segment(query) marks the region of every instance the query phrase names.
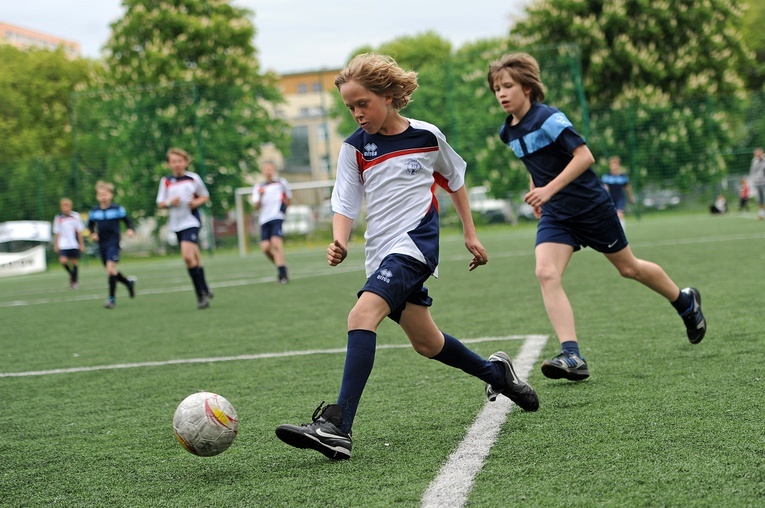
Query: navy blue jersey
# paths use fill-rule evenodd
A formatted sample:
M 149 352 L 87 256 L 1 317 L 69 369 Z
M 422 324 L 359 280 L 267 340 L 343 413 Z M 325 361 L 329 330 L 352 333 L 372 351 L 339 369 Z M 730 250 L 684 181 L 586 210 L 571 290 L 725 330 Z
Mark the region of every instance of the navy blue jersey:
M 618 209 L 623 209 L 625 202 L 625 188 L 629 183 L 629 177 L 625 174 L 614 174 L 609 172 L 602 176 L 602 183 L 608 186 L 608 191 L 613 201 Z
M 573 151 L 585 142 L 565 115 L 554 107 L 535 102 L 517 125 L 510 125 L 513 116 L 509 116 L 500 130 L 500 137 L 523 162 L 530 174 L 536 188 L 545 186 L 561 173 L 573 158 Z M 550 201 L 542 206 L 542 212 L 563 220 L 589 213 L 614 213 L 614 209 L 610 198 L 593 169 L 589 168 L 553 196 Z
M 103 244 L 115 242 L 119 242 L 121 234 L 120 231 L 120 222 L 124 222 L 128 229 L 133 229 L 133 225 L 124 208 L 120 205 L 112 204 L 104 210 L 97 205 L 92 208 L 89 212 L 88 228 L 91 233 L 97 233 L 99 236 L 99 243 Z

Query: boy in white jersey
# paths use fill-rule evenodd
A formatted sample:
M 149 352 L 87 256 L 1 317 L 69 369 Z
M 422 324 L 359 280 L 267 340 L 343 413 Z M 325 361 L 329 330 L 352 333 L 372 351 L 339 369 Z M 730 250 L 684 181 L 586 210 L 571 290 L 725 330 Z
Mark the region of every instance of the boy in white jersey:
M 191 161 L 189 154 L 180 148 L 171 148 L 167 153 L 167 161 L 172 174 L 161 179 L 156 200 L 157 205 L 161 208 L 168 209 L 169 215 L 168 227 L 171 231 L 175 232 L 180 246 L 182 255 L 197 296 L 197 308 L 202 309 L 209 307 L 213 294 L 209 289 L 205 278 L 198 241 L 198 237 L 201 224 L 198 208 L 209 201 L 209 192 L 199 175 L 186 170 Z
M 279 425 L 276 435 L 290 446 L 315 449 L 331 459 L 349 459 L 352 447 L 351 428 L 362 393 L 373 366 L 376 346 L 376 330 L 386 316 L 400 324 L 417 353 L 464 371 L 486 382 L 486 394 L 492 402 L 501 392 L 526 411 L 535 411 L 540 403 L 533 388 L 517 377 L 508 356 L 502 352 L 495 353 L 487 360 L 472 352 L 458 340 L 440 331 L 428 311 L 432 300 L 423 284 L 437 270 L 439 233 L 438 204 L 434 194 L 436 183 L 448 191 L 463 225 L 465 245 L 474 257 L 468 265 L 471 271 L 489 260 L 476 234 L 464 183 L 465 163 L 449 145 L 438 128 L 430 124 L 401 116 L 399 110 L 407 105 L 418 85 L 416 72 L 404 71 L 389 56 L 364 54 L 354 58 L 334 81 L 342 98 L 360 128 L 346 139 L 339 156 L 336 182 L 332 197 L 334 241 L 327 248 L 327 260 L 331 267 L 342 263 L 348 254 L 347 245 L 354 220 L 360 212 L 363 196 L 367 202 L 366 263 L 367 282 L 358 294 L 358 300 L 348 316 L 348 346 L 338 402 L 314 411 L 313 423 L 302 425 Z
M 60 263 L 70 276 L 70 287 L 77 290 L 79 286 L 78 279 L 78 260 L 82 251 L 84 251 L 84 241 L 82 233 L 84 229 L 82 221 L 78 212 L 72 210 L 72 201 L 67 198 L 61 198 L 60 203 L 61 213 L 54 218 L 53 228 L 54 238 L 54 251 L 58 254 L 58 258 Z
M 291 204 L 292 194 L 286 179 L 276 177 L 276 165 L 272 162 L 268 161 L 262 164 L 261 169 L 264 180 L 253 187 L 252 198 L 252 203 L 259 212 L 259 222 L 261 235 L 260 246 L 266 257 L 277 267 L 279 284 L 285 284 L 289 281 L 287 273 L 283 248 L 283 235 L 282 226 L 288 206 Z

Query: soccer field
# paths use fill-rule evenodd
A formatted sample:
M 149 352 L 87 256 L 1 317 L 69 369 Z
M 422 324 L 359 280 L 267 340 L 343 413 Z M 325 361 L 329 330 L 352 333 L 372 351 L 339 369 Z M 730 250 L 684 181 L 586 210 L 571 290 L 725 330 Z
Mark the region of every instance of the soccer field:
M 204 254 L 205 270 L 216 296 L 210 309 L 199 311 L 181 256 L 158 259 L 123 258 L 122 273 L 138 276 L 137 297 L 131 300 L 120 286 L 115 310 L 103 309 L 107 281 L 100 264 L 90 258 L 81 269 L 81 289 L 69 290 L 65 271 L 54 265 L 45 273 L 0 280 L 0 506 L 132 507 L 243 506 L 441 507 L 765 506 L 765 381 L 765 331 L 760 306 L 765 278 L 765 223 L 733 213 L 719 218 L 703 215 L 656 217 L 628 221 L 627 235 L 637 256 L 659 263 L 679 285 L 699 287 L 710 331 L 700 345 L 689 345 L 681 319 L 662 298 L 637 283 L 622 279 L 602 256 L 587 249 L 575 255 L 563 280 L 576 312 L 579 337 L 593 377 L 579 384 L 543 378 L 538 364 L 559 351 L 534 277 L 533 226 L 493 227 L 478 231 L 491 259 L 488 265 L 468 273 L 469 256 L 458 233 L 443 233 L 440 278 L 429 280 L 434 319 L 444 331 L 464 340 L 483 357 L 501 349 L 530 371 L 528 379 L 540 395 L 540 411 L 525 414 L 504 401 L 487 404 L 481 381 L 415 354 L 397 325 L 387 320 L 379 329 L 377 359 L 356 419 L 352 460 L 334 463 L 316 452 L 286 447 L 273 433 L 279 423 L 306 423 L 320 401 L 335 402 L 343 366 L 347 315 L 364 280 L 362 241 L 357 237 L 344 264 L 328 268 L 323 248 L 287 248 L 291 283 L 276 285 L 274 267 L 261 255 Z M 228 452 L 202 459 L 185 452 L 172 437 L 172 415 L 179 401 L 200 390 L 218 392 L 234 404 L 240 419 L 239 434 Z

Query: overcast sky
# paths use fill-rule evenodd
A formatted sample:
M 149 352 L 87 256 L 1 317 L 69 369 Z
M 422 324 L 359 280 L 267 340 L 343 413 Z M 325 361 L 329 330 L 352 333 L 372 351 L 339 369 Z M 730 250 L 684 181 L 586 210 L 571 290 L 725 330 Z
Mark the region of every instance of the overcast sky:
M 234 4 L 254 11 L 255 42 L 262 68 L 282 73 L 327 68 L 341 68 L 353 49 L 363 45 L 376 46 L 400 36 L 411 35 L 433 30 L 457 47 L 469 41 L 507 35 L 512 18 L 520 14 L 527 0 L 390 0 L 375 2 L 363 2 L 348 0 L 234 0 Z M 121 0 L 0 0 L 0 21 L 79 42 L 84 56 L 96 59 L 109 36 L 110 24 L 122 16 Z

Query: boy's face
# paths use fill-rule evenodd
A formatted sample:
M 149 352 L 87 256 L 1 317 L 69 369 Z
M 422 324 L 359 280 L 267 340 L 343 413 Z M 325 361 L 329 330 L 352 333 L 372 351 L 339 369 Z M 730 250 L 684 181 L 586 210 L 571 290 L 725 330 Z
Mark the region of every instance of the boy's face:
M 97 200 L 101 204 L 110 204 L 114 194 L 107 189 L 102 188 L 97 190 L 96 196 Z
M 67 215 L 72 211 L 72 205 L 69 201 L 63 201 L 60 203 L 60 207 L 62 214 Z
M 172 172 L 177 175 L 182 175 L 185 171 L 188 165 L 188 160 L 184 157 L 178 154 L 170 154 L 168 157 L 168 164 Z
M 392 102 L 392 96 L 382 96 L 370 91 L 355 81 L 349 81 L 341 86 L 339 91 L 344 103 L 348 108 L 350 113 L 358 125 L 367 133 L 372 134 L 378 133 L 385 134 L 386 122 L 390 117 L 395 116 L 390 114 L 393 110 L 391 106 Z
M 513 79 L 508 71 L 503 68 L 496 76 L 494 80 L 494 88 L 495 97 L 498 101 L 503 109 L 506 113 L 515 117 L 522 117 L 528 110 L 531 104 L 529 96 L 530 90 L 524 90 L 522 86 Z

